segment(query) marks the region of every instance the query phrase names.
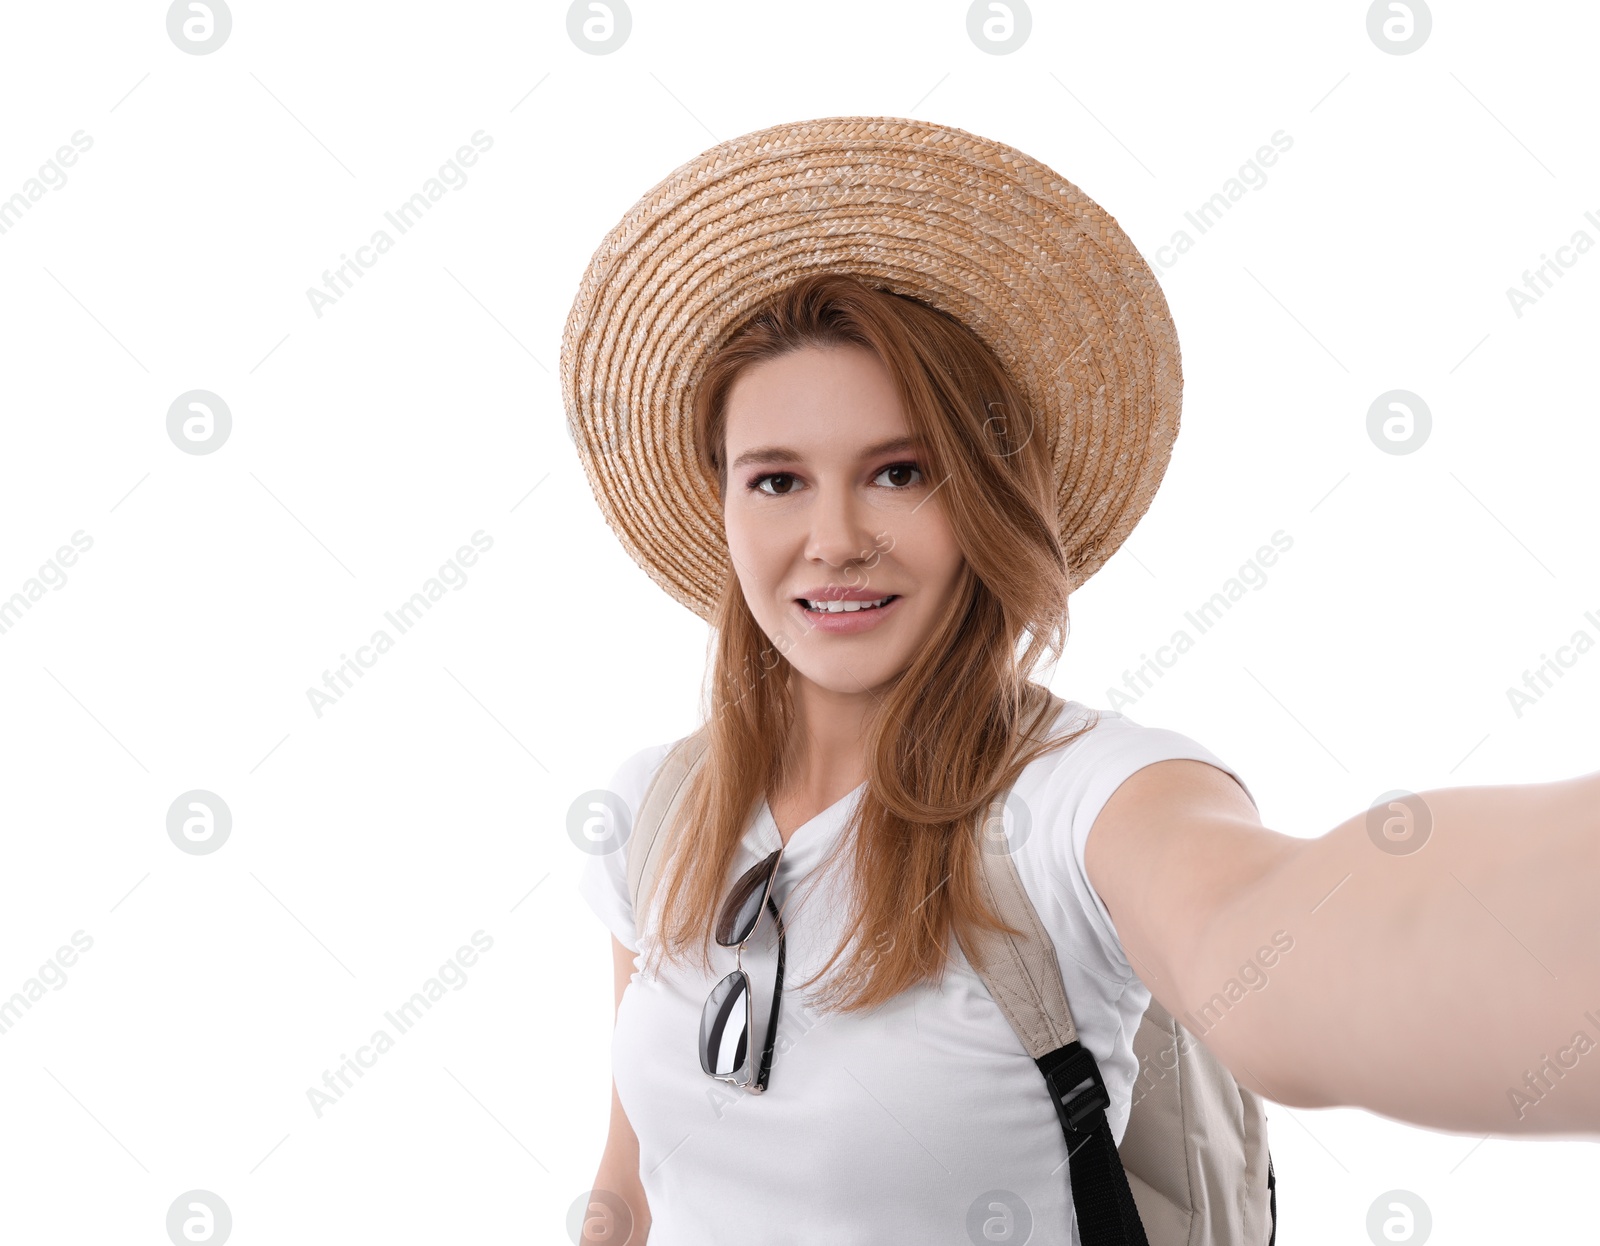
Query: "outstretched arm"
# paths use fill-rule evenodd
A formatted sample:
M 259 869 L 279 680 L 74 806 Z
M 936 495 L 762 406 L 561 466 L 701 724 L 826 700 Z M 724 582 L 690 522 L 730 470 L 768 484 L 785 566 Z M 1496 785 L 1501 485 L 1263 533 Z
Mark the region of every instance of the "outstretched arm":
M 1600 772 L 1555 783 L 1454 788 L 1418 793 L 1393 806 L 1357 814 L 1318 839 L 1298 839 L 1265 829 L 1244 791 L 1227 774 L 1201 761 L 1169 760 L 1142 768 L 1121 785 L 1099 814 L 1086 845 L 1086 864 L 1135 968 L 1156 998 L 1217 1055 L 1241 1083 L 1280 1103 L 1312 1107 L 1353 1106 L 1430 1128 L 1486 1134 L 1600 1138 Z

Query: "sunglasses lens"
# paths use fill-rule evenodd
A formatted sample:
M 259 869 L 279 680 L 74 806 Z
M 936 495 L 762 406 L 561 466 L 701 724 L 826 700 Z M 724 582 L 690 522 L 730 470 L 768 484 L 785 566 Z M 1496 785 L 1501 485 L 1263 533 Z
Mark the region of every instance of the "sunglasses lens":
M 781 850 L 774 852 L 745 872 L 736 883 L 719 916 L 715 932 L 716 939 L 722 946 L 735 946 L 749 938 L 763 911 L 770 882 L 775 872 Z
M 707 1000 L 703 1012 L 699 1038 L 699 1050 L 703 1071 L 714 1076 L 733 1076 L 745 1069 L 749 1051 L 750 980 L 743 970 L 735 970 L 718 984 Z

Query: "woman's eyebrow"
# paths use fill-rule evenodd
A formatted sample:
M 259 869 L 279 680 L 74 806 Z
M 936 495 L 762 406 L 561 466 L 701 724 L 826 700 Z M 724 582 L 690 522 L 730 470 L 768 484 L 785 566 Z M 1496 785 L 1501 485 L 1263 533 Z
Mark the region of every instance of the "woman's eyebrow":
M 794 463 L 803 461 L 804 456 L 800 452 L 789 447 L 775 446 L 751 448 L 738 456 L 730 465 L 730 471 L 758 463 Z M 860 457 L 865 460 L 889 453 L 918 449 L 921 443 L 915 436 L 900 436 L 877 443 L 863 449 Z

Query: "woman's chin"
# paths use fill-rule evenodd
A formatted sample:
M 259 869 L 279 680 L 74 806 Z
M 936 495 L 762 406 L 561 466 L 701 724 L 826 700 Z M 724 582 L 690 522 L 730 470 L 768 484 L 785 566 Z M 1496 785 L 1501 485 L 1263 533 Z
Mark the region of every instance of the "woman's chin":
M 890 662 L 868 661 L 795 661 L 795 654 L 791 651 L 789 658 L 799 676 L 821 691 L 841 696 L 857 696 L 877 692 L 905 670 L 904 663 L 897 666 Z

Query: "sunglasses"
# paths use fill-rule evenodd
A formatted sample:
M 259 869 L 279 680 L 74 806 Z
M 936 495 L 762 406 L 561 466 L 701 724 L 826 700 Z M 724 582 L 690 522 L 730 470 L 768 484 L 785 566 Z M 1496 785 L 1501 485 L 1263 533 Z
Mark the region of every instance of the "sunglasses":
M 758 1072 L 752 1081 L 750 1047 L 754 1026 L 754 1007 L 750 979 L 741 964 L 718 983 L 705 1001 L 699 1033 L 699 1056 L 704 1071 L 712 1077 L 760 1094 L 767 1088 L 779 1019 L 785 952 L 784 926 L 771 892 L 783 851 L 781 847 L 741 875 L 718 916 L 714 934 L 720 946 L 737 948 L 736 958 L 742 963 L 743 945 L 756 934 L 766 911 L 770 909 L 778 934 L 777 969 L 767 1030 Z

